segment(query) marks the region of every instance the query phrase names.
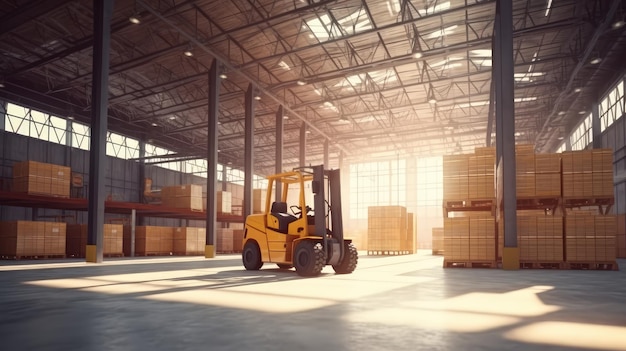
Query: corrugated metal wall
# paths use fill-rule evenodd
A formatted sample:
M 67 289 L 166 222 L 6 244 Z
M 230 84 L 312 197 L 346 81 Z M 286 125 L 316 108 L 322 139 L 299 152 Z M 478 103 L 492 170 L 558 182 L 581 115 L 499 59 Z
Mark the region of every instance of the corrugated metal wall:
M 601 140 L 602 146 L 606 148 L 610 148 L 614 150 L 614 178 L 616 182 L 615 187 L 615 200 L 614 213 L 619 214 L 626 213 L 626 121 L 625 123 L 626 118 L 623 116 L 603 132 Z

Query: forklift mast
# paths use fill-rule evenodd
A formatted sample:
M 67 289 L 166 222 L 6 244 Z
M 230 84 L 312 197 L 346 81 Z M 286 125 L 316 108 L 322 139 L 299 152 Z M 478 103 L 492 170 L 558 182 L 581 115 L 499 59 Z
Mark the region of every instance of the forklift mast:
M 313 170 L 312 191 L 314 195 L 315 221 L 315 235 L 323 238 L 323 245 L 329 258 L 333 257 L 334 260 L 341 261 L 344 255 L 343 238 L 343 229 L 340 182 L 340 170 L 324 170 L 323 165 L 311 166 Z M 326 220 L 327 206 L 330 213 L 330 222 L 327 228 Z M 326 186 L 328 186 L 328 190 L 329 200 L 326 199 Z M 332 255 L 335 250 L 339 250 L 339 255 Z

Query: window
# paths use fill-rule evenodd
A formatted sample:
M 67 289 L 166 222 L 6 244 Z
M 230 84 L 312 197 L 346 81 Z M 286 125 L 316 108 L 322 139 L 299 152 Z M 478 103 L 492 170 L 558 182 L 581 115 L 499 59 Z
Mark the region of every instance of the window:
M 388 206 L 393 205 L 406 206 L 406 160 L 392 160 L 388 161 L 373 162 L 354 164 L 350 165 L 350 217 L 363 219 L 367 218 L 369 206 Z
M 145 157 L 158 156 L 162 156 L 174 154 L 171 151 L 146 143 L 145 148 Z M 156 166 L 176 171 L 181 171 L 181 161 L 172 161 L 170 162 L 165 162 L 156 164 Z M 146 161 L 151 162 L 168 161 L 169 157 L 164 157 L 162 158 L 153 158 Z
M 321 42 L 336 38 L 361 32 L 372 28 L 372 24 L 368 15 L 364 8 L 362 8 L 346 16 L 341 17 L 334 13 L 330 14 L 324 14 L 305 22 L 312 33 L 311 36 L 318 39 Z M 336 21 L 332 19 L 336 17 Z
M 125 159 L 130 159 L 139 157 L 139 143 L 137 140 L 114 133 L 108 131 L 107 136 L 106 154 L 115 157 Z
M 602 132 L 623 115 L 625 107 L 624 104 L 624 80 L 621 80 L 605 97 L 599 104 L 599 116 L 601 120 L 601 130 Z
M 570 137 L 570 142 L 572 151 L 582 150 L 586 149 L 587 146 L 593 142 L 592 123 L 592 117 L 591 113 L 585 117 L 574 131 Z
M 59 144 L 66 144 L 66 133 L 67 123 L 65 119 L 60 118 L 37 111 L 13 104 L 6 104 L 5 125 L 5 129 L 10 132 L 26 136 Z

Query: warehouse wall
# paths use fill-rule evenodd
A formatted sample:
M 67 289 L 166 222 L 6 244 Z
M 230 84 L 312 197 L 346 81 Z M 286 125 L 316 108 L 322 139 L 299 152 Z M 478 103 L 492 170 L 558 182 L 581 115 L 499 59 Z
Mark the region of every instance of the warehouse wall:
M 2 132 L 0 155 L 0 190 L 10 190 L 13 163 L 28 160 L 63 165 L 71 167 L 72 172 L 82 174 L 85 185 L 83 189 L 74 189 L 75 197 L 86 197 L 88 192 L 89 174 L 89 152 L 83 150 L 3 131 Z M 140 195 L 143 191 L 143 180 L 139 179 L 140 169 L 140 162 L 132 161 L 107 156 L 105 163 L 105 189 L 107 195 L 114 201 L 135 202 L 140 202 Z M 83 211 L 69 211 L 0 206 L 0 220 L 24 220 L 63 219 L 70 223 L 87 223 L 87 213 Z M 206 193 L 206 179 L 201 177 L 170 170 L 153 165 L 145 165 L 145 176 L 153 180 L 153 188 L 157 189 L 166 186 L 185 184 L 201 184 Z M 164 218 L 145 218 L 145 225 L 179 226 L 205 226 L 204 221 L 192 221 Z M 243 186 L 228 183 L 226 188 L 233 193 L 233 204 L 240 204 L 243 198 Z M 105 222 L 129 220 L 129 216 L 106 214 Z M 241 223 L 230 227 L 242 228 Z M 222 184 L 218 182 L 218 189 L 222 188 Z
M 615 200 L 614 213 L 619 214 L 626 213 L 626 119 L 623 114 L 622 117 L 618 119 L 608 128 L 602 133 L 601 139 L 602 147 L 605 148 L 610 148 L 614 150 L 614 167 L 615 189 Z

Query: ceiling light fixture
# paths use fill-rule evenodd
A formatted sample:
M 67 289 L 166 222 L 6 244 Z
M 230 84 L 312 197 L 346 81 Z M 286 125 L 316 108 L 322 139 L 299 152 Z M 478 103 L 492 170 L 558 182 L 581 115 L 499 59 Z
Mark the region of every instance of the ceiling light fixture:
M 565 139 L 563 138 L 565 137 L 560 136 L 556 139 L 561 140 Z
M 285 115 L 283 116 L 283 120 L 288 120 L 289 118 L 289 116 Z
M 257 95 L 255 95 L 254 98 L 254 100 L 258 101 L 261 100 L 261 96 Z
M 423 57 L 423 54 L 420 52 L 415 52 L 413 55 L 413 56 L 415 59 L 419 59 Z
M 433 98 L 432 98 L 427 101 L 431 104 L 436 104 L 437 102 L 437 100 Z
M 171 116 L 170 115 L 169 120 L 174 120 L 178 117 L 174 116 Z
M 580 110 L 582 111 L 579 111 L 580 116 L 581 115 L 585 115 L 587 112 L 584 110 Z
M 188 57 L 192 57 L 194 55 L 192 51 L 193 48 L 190 42 L 187 47 L 183 54 Z
M 582 88 L 575 88 L 574 91 L 576 93 L 580 93 L 582 90 Z
M 561 116 L 565 115 L 565 111 L 560 111 L 559 110 L 558 115 Z
M 159 125 L 155 123 L 151 123 L 151 124 L 153 127 L 157 127 Z
M 5 88 L 5 84 L 4 83 L 0 81 L 0 88 Z
M 624 20 L 618 20 L 612 24 L 612 29 L 619 29 L 623 27 L 626 23 Z
M 129 21 L 134 24 L 140 24 L 141 22 L 140 15 L 135 13 L 129 17 Z
M 306 130 L 305 132 L 306 134 L 310 134 L 312 132 L 310 130 Z
M 298 84 L 296 85 L 303 86 L 307 84 L 306 81 L 302 80 L 298 80 L 296 83 Z
M 69 120 L 73 120 L 76 119 L 72 116 L 67 116 L 67 119 Z
M 227 79 L 228 77 L 226 74 L 222 73 L 219 75 L 219 78 L 223 79 Z
M 590 64 L 595 65 L 599 64 L 602 60 L 602 58 L 598 57 L 593 58 L 590 62 Z

